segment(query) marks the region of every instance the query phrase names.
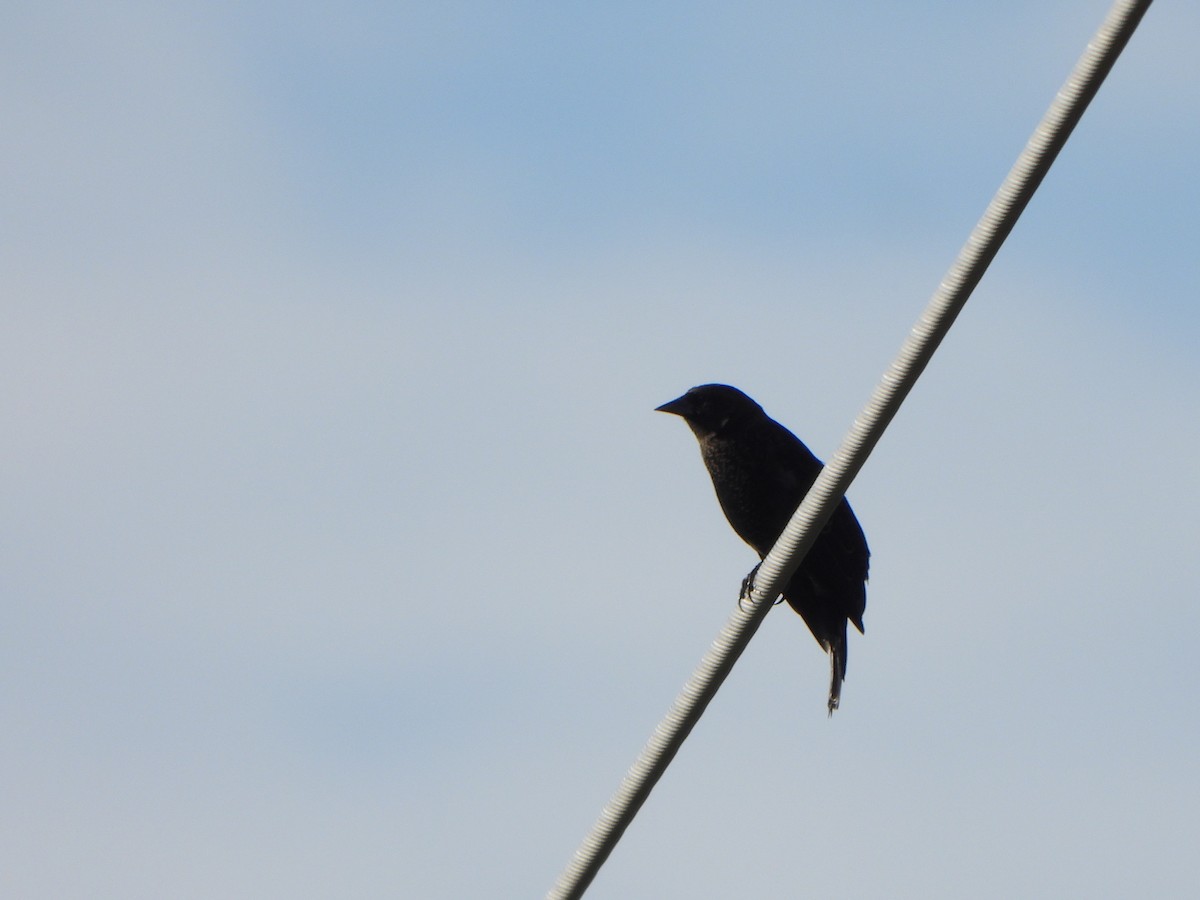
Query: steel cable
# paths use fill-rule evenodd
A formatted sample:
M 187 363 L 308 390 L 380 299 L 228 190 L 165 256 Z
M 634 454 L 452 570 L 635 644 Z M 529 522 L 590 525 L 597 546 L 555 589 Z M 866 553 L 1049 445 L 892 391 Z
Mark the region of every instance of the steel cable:
M 851 429 L 802 502 L 757 573 L 751 602 L 734 612 L 659 725 L 597 821 L 547 895 L 548 900 L 566 900 L 582 896 L 709 703 L 865 461 L 983 275 L 1149 7 L 1152 0 L 1121 0 L 1115 3 L 980 219 Z

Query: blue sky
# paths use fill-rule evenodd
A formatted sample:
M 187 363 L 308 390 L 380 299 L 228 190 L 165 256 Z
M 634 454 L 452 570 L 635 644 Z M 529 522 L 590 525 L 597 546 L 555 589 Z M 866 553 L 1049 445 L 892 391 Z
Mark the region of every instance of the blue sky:
M 0 551 L 0 757 L 5 895 L 28 897 L 530 897 L 549 887 L 726 617 L 753 557 L 723 522 L 689 432 L 652 408 L 702 381 L 738 384 L 824 456 L 835 448 L 1108 7 L 1104 3 L 930 4 L 353 4 L 39 5 L 0 13 L 3 87 L 0 404 L 4 422 Z M 590 896 L 1096 897 L 1183 896 L 1196 884 L 1198 679 L 1200 297 L 1200 77 L 1193 6 L 1158 3 L 1145 21 L 959 322 L 849 493 L 874 551 L 864 638 L 854 634 L 842 710 L 825 719 L 826 661 L 796 616 L 774 611 L 592 888 Z

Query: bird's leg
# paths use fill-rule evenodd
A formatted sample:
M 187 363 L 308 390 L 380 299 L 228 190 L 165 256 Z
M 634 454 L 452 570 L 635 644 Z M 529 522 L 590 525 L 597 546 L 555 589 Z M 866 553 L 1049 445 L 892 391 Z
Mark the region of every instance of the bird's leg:
M 752 569 L 742 581 L 738 602 L 739 610 L 744 611 L 743 602 L 747 600 L 751 597 L 754 586 L 754 579 L 761 565 L 761 562 Z

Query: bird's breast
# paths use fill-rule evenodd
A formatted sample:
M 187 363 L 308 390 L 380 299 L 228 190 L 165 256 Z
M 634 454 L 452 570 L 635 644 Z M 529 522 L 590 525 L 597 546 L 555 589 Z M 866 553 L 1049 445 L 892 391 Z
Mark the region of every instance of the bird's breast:
M 802 485 L 796 474 L 755 452 L 755 446 L 712 439 L 703 446 L 703 456 L 722 510 L 736 533 L 762 556 L 768 552 L 801 500 L 808 485 Z

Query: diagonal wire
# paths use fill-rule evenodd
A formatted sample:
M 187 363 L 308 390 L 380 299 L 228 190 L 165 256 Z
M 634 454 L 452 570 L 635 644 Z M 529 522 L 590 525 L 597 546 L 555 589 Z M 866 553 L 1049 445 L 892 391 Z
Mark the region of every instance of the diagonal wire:
M 962 249 L 838 450 L 826 465 L 757 572 L 752 602 L 732 615 L 662 721 L 547 896 L 548 900 L 565 900 L 582 896 L 692 729 L 815 539 L 992 261 L 1150 5 L 1151 0 L 1118 0 L 1082 55 Z

